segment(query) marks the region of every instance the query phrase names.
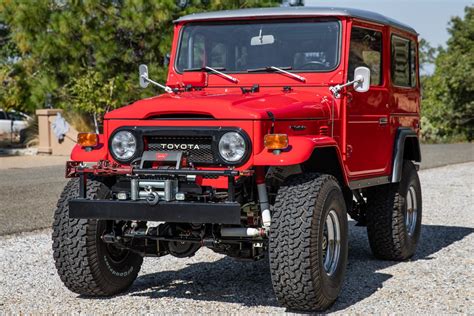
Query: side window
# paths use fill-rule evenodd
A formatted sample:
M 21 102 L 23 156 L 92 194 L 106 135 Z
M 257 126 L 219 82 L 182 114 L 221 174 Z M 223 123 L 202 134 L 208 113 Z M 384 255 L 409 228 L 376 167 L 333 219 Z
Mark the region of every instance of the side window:
M 371 85 L 381 85 L 383 76 L 382 75 L 382 33 L 368 29 L 354 27 L 351 34 L 348 75 L 349 80 L 353 80 L 354 74 L 354 70 L 358 67 L 362 66 L 370 68 L 371 73 Z
M 405 87 L 416 87 L 417 83 L 417 49 L 416 42 L 396 36 L 392 36 L 391 45 L 391 74 L 393 85 Z
M 393 84 L 397 86 L 410 87 L 410 74 L 411 70 L 410 65 L 410 41 L 396 36 L 392 36 L 391 45 L 391 75 Z
M 1 111 L 0 112 L 0 119 L 5 120 L 3 119 L 8 119 L 5 112 Z
M 416 87 L 417 83 L 417 57 L 416 44 L 413 40 L 410 43 L 410 79 L 411 87 Z
M 178 64 L 181 69 L 199 68 L 204 66 L 204 61 L 205 55 L 204 51 L 205 45 L 205 38 L 200 34 L 196 34 L 191 39 L 188 33 L 184 33 L 184 36 L 182 42 L 183 46 L 178 57 Z
M 12 119 L 16 121 L 19 121 L 24 120 L 23 116 L 21 114 L 13 112 L 10 112 L 6 114 L 8 115 L 10 119 Z

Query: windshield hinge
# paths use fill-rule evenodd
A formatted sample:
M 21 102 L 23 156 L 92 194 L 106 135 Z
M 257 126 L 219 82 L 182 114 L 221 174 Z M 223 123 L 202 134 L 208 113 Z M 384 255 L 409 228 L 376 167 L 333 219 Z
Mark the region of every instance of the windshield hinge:
M 259 92 L 259 84 L 255 84 L 250 88 L 241 87 L 241 90 L 243 94 L 250 93 L 254 93 Z

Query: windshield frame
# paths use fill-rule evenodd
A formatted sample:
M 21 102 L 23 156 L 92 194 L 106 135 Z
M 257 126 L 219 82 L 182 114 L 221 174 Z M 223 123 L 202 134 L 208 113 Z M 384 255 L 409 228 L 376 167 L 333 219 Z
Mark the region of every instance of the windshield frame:
M 342 48 L 343 25 L 341 19 L 334 17 L 306 17 L 302 18 L 284 18 L 272 19 L 270 18 L 254 20 L 244 20 L 246 19 L 238 20 L 214 21 L 202 21 L 190 22 L 183 24 L 180 28 L 173 66 L 175 72 L 180 75 L 184 74 L 184 70 L 179 70 L 178 65 L 179 55 L 181 51 L 182 39 L 185 29 L 190 26 L 195 25 L 210 25 L 241 24 L 270 23 L 292 23 L 292 21 L 299 22 L 306 22 L 311 23 L 311 21 L 316 23 L 321 22 L 335 22 L 338 24 L 337 51 L 336 62 L 333 68 L 322 70 L 288 70 L 288 72 L 295 73 L 329 73 L 334 71 L 339 68 L 341 64 Z M 242 71 L 228 71 L 226 70 L 221 72 L 228 74 L 251 75 L 270 74 L 266 71 L 252 72 Z M 266 65 L 270 67 L 275 65 Z

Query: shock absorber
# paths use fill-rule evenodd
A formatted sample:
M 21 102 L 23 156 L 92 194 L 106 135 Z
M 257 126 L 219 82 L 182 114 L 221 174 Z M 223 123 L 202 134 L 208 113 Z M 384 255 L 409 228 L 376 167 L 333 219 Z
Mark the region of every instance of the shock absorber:
M 267 188 L 265 181 L 265 172 L 264 167 L 257 167 L 256 174 L 256 180 L 258 193 L 261 212 L 262 220 L 262 225 L 266 232 L 270 231 L 271 220 L 270 205 L 269 205 Z
M 262 221 L 262 228 L 229 227 L 221 228 L 221 235 L 224 237 L 262 237 L 268 234 L 270 229 L 271 221 L 270 204 L 269 206 L 268 195 L 265 180 L 265 172 L 264 167 L 257 167 L 256 174 L 256 180 L 259 199 Z

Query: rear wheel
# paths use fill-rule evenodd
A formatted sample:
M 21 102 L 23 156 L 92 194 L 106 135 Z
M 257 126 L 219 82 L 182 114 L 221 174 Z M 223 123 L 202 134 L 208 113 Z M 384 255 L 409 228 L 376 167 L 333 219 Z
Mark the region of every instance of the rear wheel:
M 291 309 L 308 311 L 323 310 L 328 308 L 336 299 L 341 289 L 343 281 L 347 260 L 348 247 L 347 242 L 347 219 L 345 202 L 339 185 L 336 179 L 330 175 L 304 174 L 289 178 L 279 190 L 273 211 L 269 245 L 269 255 L 272 280 L 274 291 L 280 304 Z
M 422 201 L 421 188 L 415 165 L 410 161 L 405 161 L 403 166 L 401 182 L 370 188 L 367 193 L 367 229 L 370 246 L 374 255 L 378 258 L 389 260 L 405 260 L 414 255 L 419 238 L 421 229 L 422 209 Z
M 140 255 L 131 252 L 125 249 L 120 249 L 111 244 L 104 243 L 101 238 L 106 228 L 106 222 L 96 220 L 70 219 L 68 204 L 70 200 L 78 197 L 79 185 L 78 179 L 72 179 L 66 186 L 58 202 L 54 217 L 53 232 L 53 252 L 56 268 L 61 279 L 68 289 L 79 294 L 94 296 L 110 296 L 126 290 L 136 278 L 141 266 L 143 259 Z M 89 180 L 87 184 L 87 199 L 103 199 L 109 197 L 110 192 L 107 186 L 97 180 Z

